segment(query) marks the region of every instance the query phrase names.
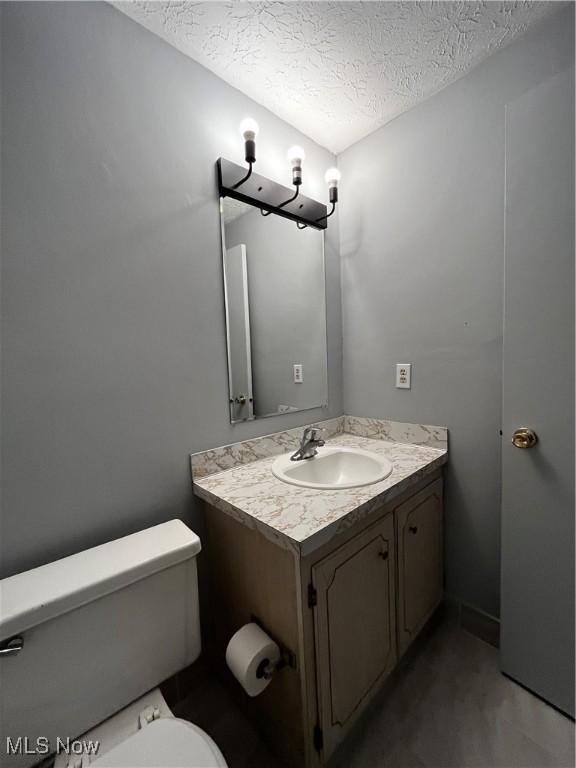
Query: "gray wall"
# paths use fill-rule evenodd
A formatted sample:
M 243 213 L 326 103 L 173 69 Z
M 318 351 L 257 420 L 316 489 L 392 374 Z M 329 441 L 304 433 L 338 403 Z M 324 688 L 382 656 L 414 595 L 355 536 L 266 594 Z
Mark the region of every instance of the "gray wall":
M 463 78 L 344 152 L 338 160 L 342 172 L 340 226 L 343 272 L 344 403 L 346 413 L 449 426 L 451 463 L 448 470 L 446 522 L 447 590 L 455 596 L 491 614 L 499 614 L 500 449 L 504 202 L 504 104 L 568 65 L 573 54 L 573 7 L 561 11 L 513 44 L 489 58 Z M 413 382 L 411 392 L 393 388 L 396 362 L 413 362 Z
M 326 353 L 326 310 L 324 294 L 323 232 L 309 228 L 300 231 L 292 221 L 276 216 L 262 217 L 258 208 L 254 209 L 225 225 L 226 246 L 244 243 L 246 248 L 252 353 L 252 369 L 256 416 L 274 413 L 282 405 L 305 409 L 325 403 L 327 399 Z M 303 365 L 303 383 L 293 383 L 293 366 L 296 362 Z
M 260 122 L 257 170 L 285 183 L 290 177 L 285 157 L 288 146 L 301 143 L 307 154 L 304 193 L 323 200 L 327 196 L 322 174 L 334 161 L 332 155 L 105 3 L 2 3 L 2 336 L 2 576 L 7 575 L 175 516 L 199 525 L 192 501 L 188 453 L 325 417 L 322 409 L 233 426 L 229 422 L 219 218 L 214 163 L 219 155 L 242 162 L 238 122 L 249 113 Z M 337 225 L 330 225 L 327 256 L 329 415 L 341 414 L 341 325 Z

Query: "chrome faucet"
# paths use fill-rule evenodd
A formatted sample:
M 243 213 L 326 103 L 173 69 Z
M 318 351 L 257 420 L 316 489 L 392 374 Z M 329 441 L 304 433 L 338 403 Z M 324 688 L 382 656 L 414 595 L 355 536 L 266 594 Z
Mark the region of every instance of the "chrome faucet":
M 308 426 L 304 430 L 299 449 L 290 457 L 292 461 L 298 461 L 313 458 L 317 453 L 317 448 L 325 445 L 325 441 L 319 438 L 319 434 L 325 430 L 316 426 Z

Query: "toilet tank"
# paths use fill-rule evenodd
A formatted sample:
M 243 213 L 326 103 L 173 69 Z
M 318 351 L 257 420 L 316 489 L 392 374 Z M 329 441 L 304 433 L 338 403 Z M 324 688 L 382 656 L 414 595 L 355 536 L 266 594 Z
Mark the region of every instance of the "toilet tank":
M 0 765 L 20 768 L 34 764 L 54 750 L 58 739 L 75 738 L 194 661 L 201 651 L 196 559 L 201 547 L 199 538 L 178 519 L 145 530 L 0 581 L 0 650 L 11 638 L 22 637 L 23 649 L 15 655 L 0 655 Z

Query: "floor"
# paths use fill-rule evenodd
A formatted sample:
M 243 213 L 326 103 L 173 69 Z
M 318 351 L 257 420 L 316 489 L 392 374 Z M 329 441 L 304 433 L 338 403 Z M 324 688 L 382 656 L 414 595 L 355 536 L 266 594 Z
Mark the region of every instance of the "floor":
M 450 621 L 444 621 L 434 629 L 388 689 L 379 698 L 332 763 L 333 768 L 574 768 L 574 723 L 516 684 L 501 675 L 498 669 L 498 653 L 496 649 L 459 628 Z M 223 687 L 215 681 L 206 681 L 201 690 L 197 691 L 177 708 L 177 714 L 195 722 L 209 732 L 220 746 L 231 768 L 282 768 L 262 741 L 242 711 L 236 707 Z

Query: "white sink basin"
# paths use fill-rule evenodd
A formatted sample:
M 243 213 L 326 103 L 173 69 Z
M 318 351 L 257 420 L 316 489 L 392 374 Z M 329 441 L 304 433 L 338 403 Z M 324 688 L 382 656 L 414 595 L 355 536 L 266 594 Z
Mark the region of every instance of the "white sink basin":
M 280 480 L 297 486 L 321 489 L 347 489 L 371 484 L 382 480 L 392 473 L 393 466 L 386 458 L 375 453 L 358 449 L 339 446 L 320 448 L 316 457 L 293 462 L 288 454 L 278 457 L 272 466 L 272 472 Z

